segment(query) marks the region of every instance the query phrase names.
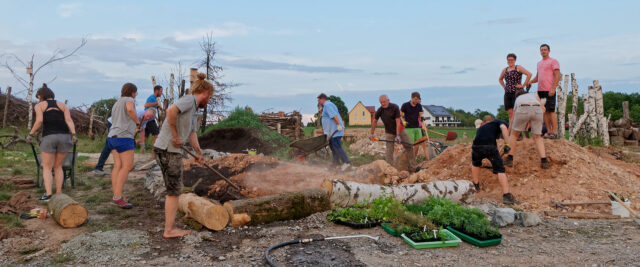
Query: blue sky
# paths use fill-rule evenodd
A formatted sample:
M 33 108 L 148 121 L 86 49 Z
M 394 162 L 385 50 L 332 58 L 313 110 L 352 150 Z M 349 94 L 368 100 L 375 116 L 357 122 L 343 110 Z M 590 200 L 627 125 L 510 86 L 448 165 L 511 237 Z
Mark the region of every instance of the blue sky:
M 44 61 L 56 48 L 71 49 L 83 36 L 88 39 L 87 45 L 74 57 L 43 70 L 36 78 L 36 86 L 57 77 L 50 85 L 59 99 L 68 99 L 73 106 L 91 103 L 98 99 L 117 96 L 124 82 L 134 82 L 141 91 L 138 104 L 151 92 L 150 76 L 155 75 L 164 86 L 179 61 L 186 67 L 192 67 L 201 56 L 198 43 L 204 34 L 212 32 L 219 50 L 217 63 L 225 69 L 223 81 L 241 84 L 233 89 L 231 106 L 250 106 L 257 110 L 316 112 L 315 96 L 321 92 L 341 96 L 350 109 L 359 100 L 368 105 L 377 105 L 377 94 L 388 93 L 397 104 L 407 101 L 411 91 L 421 91 L 424 104 L 436 104 L 471 110 L 478 108 L 494 112 L 502 100 L 502 90 L 497 81 L 500 70 L 506 66 L 506 53 L 517 53 L 519 64 L 534 72 L 536 63 L 540 58 L 538 48 L 541 43 L 551 44 L 551 56 L 559 60 L 563 74 L 576 73 L 582 93 L 593 79 L 599 79 L 605 91 L 638 92 L 640 87 L 640 20 L 636 14 L 640 7 L 640 1 L 512 1 L 179 1 L 0 1 L 4 11 L 0 19 L 0 54 L 14 53 L 24 60 L 35 53 L 35 66 Z M 0 69 L 0 87 L 13 86 L 15 91 L 24 91 L 5 69 Z M 21 66 L 9 59 L 8 63 L 24 72 Z

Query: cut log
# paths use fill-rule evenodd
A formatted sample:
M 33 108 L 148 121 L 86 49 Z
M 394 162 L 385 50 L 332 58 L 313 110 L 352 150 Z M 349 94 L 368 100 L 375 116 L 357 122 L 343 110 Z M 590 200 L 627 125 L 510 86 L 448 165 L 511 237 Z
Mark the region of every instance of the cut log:
M 633 140 L 640 140 L 640 129 L 638 128 L 634 128 L 632 129 L 633 133 L 630 139 Z
M 572 97 L 572 110 L 569 123 L 570 125 L 570 133 L 576 125 L 577 121 L 579 118 L 577 113 L 578 107 L 579 96 L 578 93 L 578 86 L 577 82 L 575 78 L 575 73 L 571 73 L 571 77 Z
M 72 228 L 77 227 L 81 225 L 87 220 L 88 214 L 87 210 L 77 202 L 65 194 L 60 193 L 52 196 L 48 203 L 49 210 L 54 220 L 61 226 L 65 228 Z
M 617 119 L 619 120 L 614 121 L 614 126 L 620 128 L 625 128 L 623 129 L 629 128 L 631 127 L 631 123 L 632 124 L 630 119 L 623 118 Z
M 578 219 L 620 219 L 621 217 L 616 215 L 606 214 L 595 213 L 577 212 L 568 212 L 548 211 L 544 211 L 545 215 L 551 217 L 564 217 Z
M 596 103 L 596 108 L 598 128 L 598 135 L 603 142 L 603 146 L 610 146 L 609 139 L 608 124 L 608 119 L 604 115 L 604 110 L 603 97 L 602 86 L 600 85 L 598 80 L 594 80 L 593 83 L 595 89 Z
M 582 114 L 574 126 L 571 130 L 569 137 L 569 140 L 573 142 L 577 133 L 580 129 L 584 123 L 587 119 L 588 115 L 587 113 Z
M 629 105 L 629 101 L 623 101 L 622 103 L 623 115 L 622 119 L 630 120 Z
M 618 136 L 618 133 L 617 128 L 609 128 L 609 135 L 610 137 L 617 136 Z
M 560 82 L 558 85 L 559 92 L 558 93 L 558 112 L 557 110 L 558 116 L 558 134 L 563 140 L 565 136 L 565 128 L 566 108 L 567 94 L 569 82 L 569 75 L 564 75 L 564 88 L 560 86 Z
M 303 190 L 296 192 L 289 192 L 253 198 L 229 201 L 224 203 L 224 206 L 231 216 L 232 226 L 255 225 L 286 220 L 300 219 L 315 213 L 325 211 L 330 209 L 330 202 L 326 191 L 318 188 L 312 188 Z
M 625 141 L 623 137 L 621 136 L 611 136 L 610 139 L 610 144 L 613 146 L 623 146 Z
M 458 180 L 436 181 L 429 183 L 410 184 L 394 186 L 387 186 L 372 184 L 365 184 L 354 182 L 338 180 L 325 180 L 321 186 L 329 192 L 329 198 L 333 206 L 346 207 L 364 203 L 380 197 L 388 196 L 392 196 L 404 203 L 415 204 L 428 200 L 429 196 L 439 197 L 443 197 L 456 202 L 462 202 L 467 203 L 473 200 L 476 191 L 471 181 L 463 180 Z
M 636 140 L 625 140 L 624 142 L 624 146 L 638 146 L 638 141 Z
M 179 195 L 179 203 L 178 207 L 181 212 L 185 213 L 185 215 L 197 221 L 207 228 L 213 230 L 222 230 L 229 223 L 229 215 L 223 206 L 219 203 L 217 201 L 197 196 L 196 194 L 190 193 Z
M 622 132 L 622 136 L 626 139 L 631 139 L 632 133 L 633 135 L 633 130 L 631 129 L 624 129 L 623 134 Z

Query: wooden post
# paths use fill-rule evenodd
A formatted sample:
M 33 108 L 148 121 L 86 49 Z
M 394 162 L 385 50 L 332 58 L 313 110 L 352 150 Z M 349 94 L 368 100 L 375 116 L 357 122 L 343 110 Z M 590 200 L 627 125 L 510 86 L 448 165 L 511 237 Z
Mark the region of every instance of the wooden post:
M 182 79 L 180 87 L 180 91 L 179 96 L 180 97 L 184 96 L 185 92 L 185 81 L 186 80 Z
M 29 85 L 27 98 L 28 108 L 28 124 L 26 128 L 31 129 L 32 125 L 33 115 L 33 104 L 32 100 L 33 96 L 33 81 L 34 77 L 33 70 L 33 61 L 30 61 L 26 71 L 28 75 L 29 73 Z
M 596 103 L 598 123 L 598 134 L 602 141 L 604 146 L 610 146 L 610 140 L 608 128 L 608 121 L 604 114 L 603 97 L 603 93 L 602 88 L 598 80 L 594 80 L 593 82 L 596 92 Z
M 629 109 L 629 102 L 627 101 L 623 101 L 622 104 L 623 114 L 623 118 L 627 120 L 630 120 Z
M 570 129 L 571 129 L 576 125 L 578 118 L 577 112 L 578 108 L 579 97 L 578 92 L 578 86 L 575 77 L 575 73 L 571 73 L 572 98 L 572 112 L 569 118 Z
M 88 133 L 91 139 L 94 139 L 94 137 L 92 129 L 94 118 L 94 108 L 91 108 L 90 111 L 90 117 L 89 124 Z
M 193 84 L 196 81 L 197 71 L 199 69 L 195 68 L 191 68 L 190 71 L 190 89 L 192 88 Z
M 172 104 L 174 100 L 174 75 L 172 72 L 170 75 L 169 92 L 168 100 L 169 98 L 169 104 Z
M 4 110 L 3 121 L 3 125 L 2 123 L 3 128 L 6 128 L 7 126 L 7 117 L 9 101 L 11 96 L 11 87 L 8 87 L 5 101 Z
M 597 123 L 595 93 L 595 89 L 592 85 L 588 87 L 589 101 L 589 125 L 588 129 L 590 137 L 593 138 L 597 137 L 598 130 Z
M 564 88 L 559 85 L 558 84 L 558 89 L 560 89 L 558 96 L 559 103 L 558 108 L 558 133 L 559 137 L 564 138 L 565 136 L 565 125 L 566 109 L 566 105 L 568 86 L 569 75 L 565 75 L 564 78 Z

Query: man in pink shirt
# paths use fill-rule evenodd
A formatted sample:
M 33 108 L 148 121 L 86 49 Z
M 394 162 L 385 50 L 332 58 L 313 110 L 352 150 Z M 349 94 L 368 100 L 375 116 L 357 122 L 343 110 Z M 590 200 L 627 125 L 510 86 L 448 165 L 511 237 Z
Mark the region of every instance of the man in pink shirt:
M 541 61 L 537 63 L 537 75 L 531 80 L 529 84 L 538 82 L 538 94 L 545 107 L 544 122 L 549 132 L 545 138 L 558 138 L 558 129 L 557 116 L 555 112 L 556 100 L 556 89 L 561 78 L 560 68 L 557 60 L 549 57 L 550 49 L 549 45 L 543 43 L 540 47 L 540 53 L 542 57 Z

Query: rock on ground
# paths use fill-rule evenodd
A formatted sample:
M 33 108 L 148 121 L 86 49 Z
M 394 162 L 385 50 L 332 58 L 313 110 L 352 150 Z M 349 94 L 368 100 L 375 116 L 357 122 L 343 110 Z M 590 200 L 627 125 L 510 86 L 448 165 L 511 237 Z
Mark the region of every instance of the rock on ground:
M 515 215 L 516 213 L 514 209 L 508 208 L 498 208 L 493 211 L 492 222 L 495 226 L 503 227 L 514 223 L 515 219 Z

